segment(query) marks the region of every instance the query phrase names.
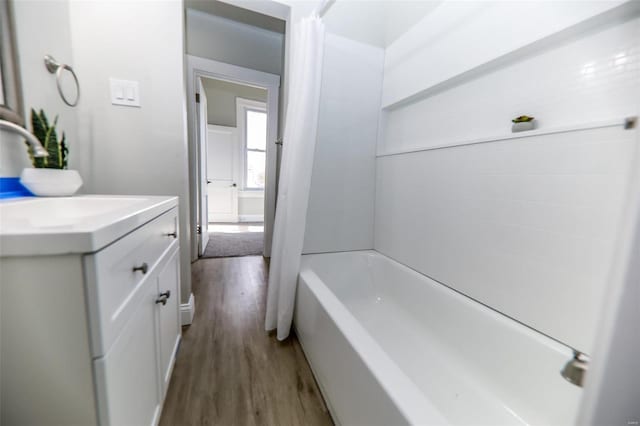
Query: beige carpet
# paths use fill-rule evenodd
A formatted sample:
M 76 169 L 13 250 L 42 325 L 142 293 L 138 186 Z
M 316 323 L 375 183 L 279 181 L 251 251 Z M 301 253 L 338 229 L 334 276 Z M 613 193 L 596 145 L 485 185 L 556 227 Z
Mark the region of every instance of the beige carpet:
M 263 232 L 235 232 L 231 233 L 213 232 L 209 234 L 209 241 L 202 257 L 207 258 L 232 257 L 259 255 L 263 254 Z

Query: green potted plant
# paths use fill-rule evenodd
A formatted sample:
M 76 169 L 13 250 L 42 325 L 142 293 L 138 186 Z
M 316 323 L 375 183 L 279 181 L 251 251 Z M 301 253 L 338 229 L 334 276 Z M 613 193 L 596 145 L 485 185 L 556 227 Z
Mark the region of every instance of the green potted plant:
M 32 148 L 27 145 L 33 168 L 26 168 L 22 171 L 20 182 L 36 196 L 69 196 L 75 194 L 82 184 L 82 179 L 76 170 L 68 170 L 68 148 L 64 131 L 59 139 L 56 129 L 58 117 L 54 119 L 53 124 L 49 122 L 43 110 L 38 111 L 31 109 L 31 122 L 34 134 L 48 153 L 48 157 L 34 157 Z

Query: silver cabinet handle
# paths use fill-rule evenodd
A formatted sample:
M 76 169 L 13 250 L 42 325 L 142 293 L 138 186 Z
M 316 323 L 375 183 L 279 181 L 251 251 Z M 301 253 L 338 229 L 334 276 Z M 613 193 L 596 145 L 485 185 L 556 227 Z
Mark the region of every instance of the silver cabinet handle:
M 160 293 L 158 298 L 156 299 L 155 303 L 158 304 L 166 305 L 167 302 L 170 297 L 171 293 L 168 289 L 167 291 Z
M 138 271 L 142 272 L 143 275 L 147 273 L 148 271 L 148 265 L 146 262 L 142 264 L 143 265 L 133 267 L 133 272 L 137 272 Z
M 170 233 L 164 234 L 169 237 L 173 237 L 175 240 L 178 236 L 177 231 L 175 231 Z

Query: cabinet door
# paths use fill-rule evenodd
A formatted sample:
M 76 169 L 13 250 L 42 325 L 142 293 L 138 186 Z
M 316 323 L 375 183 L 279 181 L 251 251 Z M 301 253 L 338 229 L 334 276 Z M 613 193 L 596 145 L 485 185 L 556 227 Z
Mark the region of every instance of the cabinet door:
M 180 278 L 179 269 L 179 252 L 177 249 L 169 256 L 165 264 L 159 266 L 160 270 L 158 277 L 158 286 L 157 290 L 159 296 L 169 294 L 165 305 L 157 304 L 158 318 L 159 353 L 160 369 L 160 375 L 162 394 L 165 395 L 171 376 L 175 353 L 179 341 L 181 330 L 179 320 L 179 309 L 180 289 L 179 282 Z
M 99 399 L 100 423 L 104 425 L 152 425 L 157 423 L 160 407 L 158 368 L 156 348 L 157 348 L 155 325 L 156 314 L 157 276 L 149 275 L 142 287 L 143 293 L 139 304 L 129 321 L 110 349 L 106 356 L 95 361 L 95 367 Z

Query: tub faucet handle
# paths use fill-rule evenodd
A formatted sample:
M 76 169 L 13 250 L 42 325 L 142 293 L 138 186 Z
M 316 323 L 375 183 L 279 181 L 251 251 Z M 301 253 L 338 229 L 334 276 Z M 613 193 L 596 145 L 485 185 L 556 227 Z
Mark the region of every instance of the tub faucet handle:
M 590 360 L 589 356 L 581 352 L 574 350 L 572 359 L 567 362 L 561 372 L 562 377 L 571 383 L 577 386 L 582 387 L 584 383 L 585 377 L 588 370 Z

